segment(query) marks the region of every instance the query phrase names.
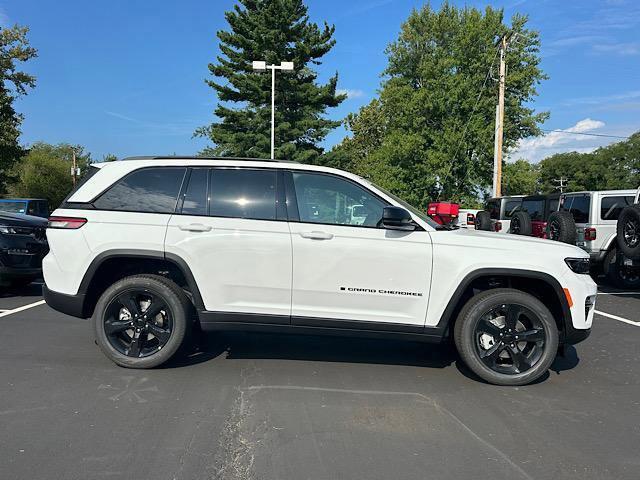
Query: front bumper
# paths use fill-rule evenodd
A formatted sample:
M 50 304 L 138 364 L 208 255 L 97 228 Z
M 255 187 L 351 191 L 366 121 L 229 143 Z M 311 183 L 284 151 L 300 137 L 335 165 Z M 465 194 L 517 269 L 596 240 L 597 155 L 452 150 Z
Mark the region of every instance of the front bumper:
M 570 308 L 571 316 L 570 320 L 565 319 L 565 327 L 561 335 L 561 343 L 572 345 L 576 344 L 586 339 L 590 334 L 594 315 L 597 292 L 597 286 L 589 275 L 579 274 L 569 271 L 562 277 L 562 286 L 567 289 L 574 304 Z
M 53 309 L 71 316 L 82 318 L 89 318 L 85 311 L 85 294 L 68 295 L 53 291 L 48 289 L 46 285 L 43 285 L 43 297 L 46 303 Z

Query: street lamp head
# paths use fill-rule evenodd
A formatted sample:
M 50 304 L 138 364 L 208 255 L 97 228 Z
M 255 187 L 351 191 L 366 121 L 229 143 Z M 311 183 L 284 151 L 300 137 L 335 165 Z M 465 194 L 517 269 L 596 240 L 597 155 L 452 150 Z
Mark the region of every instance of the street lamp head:
M 266 71 L 266 62 L 264 61 L 253 61 L 252 63 L 252 67 L 254 70 L 261 71 Z
M 281 70 L 284 71 L 292 71 L 294 70 L 294 66 L 293 62 L 281 62 L 280 67 Z

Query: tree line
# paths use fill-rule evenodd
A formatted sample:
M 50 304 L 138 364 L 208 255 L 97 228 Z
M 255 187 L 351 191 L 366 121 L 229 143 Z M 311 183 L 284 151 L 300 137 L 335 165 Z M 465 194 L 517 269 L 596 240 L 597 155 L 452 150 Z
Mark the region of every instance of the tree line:
M 265 60 L 269 65 L 292 60 L 296 70 L 278 75 L 275 102 L 275 142 L 277 158 L 342 168 L 367 178 L 423 209 L 434 199 L 454 200 L 473 205 L 488 194 L 492 179 L 497 65 L 497 41 L 508 33 L 513 40 L 506 54 L 508 81 L 505 102 L 505 150 L 513 149 L 521 139 L 542 134 L 540 126 L 549 116 L 548 112 L 536 112 L 531 106 L 546 75 L 540 67 L 540 41 L 538 33 L 528 27 L 528 17 L 517 14 L 506 20 L 502 9 L 465 7 L 459 8 L 446 1 L 437 10 L 429 4 L 414 10 L 400 27 L 398 38 L 386 47 L 387 66 L 381 74 L 381 85 L 375 97 L 357 112 L 349 114 L 342 122 L 328 119 L 327 112 L 347 99 L 337 88 L 339 79 L 337 71 L 325 84 L 318 81 L 317 67 L 335 44 L 335 26 L 311 22 L 304 0 L 241 0 L 225 15 L 228 27 L 217 32 L 219 53 L 209 65 L 210 78 L 206 79 L 218 101 L 213 122 L 198 129 L 193 135 L 209 139 L 210 143 L 200 154 L 207 155 L 266 158 L 270 155 L 271 75 L 252 70 L 252 60 Z M 71 188 L 70 159 L 74 152 L 82 169 L 93 159 L 80 145 L 35 143 L 28 149 L 19 143 L 22 116 L 14 110 L 14 100 L 35 86 L 35 77 L 19 71 L 18 64 L 34 59 L 38 52 L 28 44 L 26 27 L 0 28 L 0 194 L 45 197 L 55 207 Z M 504 188 L 510 194 L 554 190 L 554 178 L 569 177 L 569 188 L 621 188 L 638 181 L 638 134 L 627 141 L 597 150 L 591 154 L 568 153 L 552 156 L 535 165 L 523 160 L 505 164 Z M 328 152 L 321 146 L 328 133 L 342 123 L 349 134 Z

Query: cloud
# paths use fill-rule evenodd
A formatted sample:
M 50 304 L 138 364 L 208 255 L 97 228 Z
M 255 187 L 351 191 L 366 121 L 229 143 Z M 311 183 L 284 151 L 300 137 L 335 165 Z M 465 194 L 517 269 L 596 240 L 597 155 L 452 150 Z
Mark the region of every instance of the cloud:
M 563 129 L 565 132 L 553 132 L 537 137 L 524 139 L 520 141 L 515 150 L 509 154 L 509 158 L 515 160 L 515 159 L 524 158 L 529 161 L 535 163 L 548 156 L 558 153 L 573 151 L 578 151 L 582 153 L 587 153 L 593 151 L 605 141 L 601 138 L 577 135 L 573 135 L 567 132 L 584 133 L 599 129 L 605 126 L 604 122 L 589 118 L 585 118 L 569 128 Z
M 336 92 L 338 95 L 346 94 L 348 99 L 360 98 L 360 97 L 364 96 L 364 92 L 362 90 L 356 89 L 337 89 Z
M 11 26 L 11 20 L 10 18 L 4 9 L 4 8 L 0 7 L 0 28 L 6 28 Z
M 597 53 L 610 54 L 621 56 L 627 56 L 636 55 L 640 54 L 640 43 L 636 42 L 619 42 L 621 43 L 598 44 L 592 47 L 593 51 Z
M 191 135 L 200 122 L 189 120 L 181 120 L 165 123 L 151 122 L 135 118 L 113 111 L 104 111 L 105 114 L 118 119 L 123 120 L 131 124 L 130 133 L 139 133 L 143 131 L 147 134 L 158 134 L 176 136 Z
M 634 90 L 621 93 L 601 96 L 581 97 L 566 100 L 566 101 L 561 104 L 565 106 L 590 105 L 597 105 L 615 103 L 623 102 L 640 98 L 640 90 Z
M 345 17 L 363 14 L 371 10 L 385 6 L 395 1 L 396 0 L 377 0 L 373 1 L 369 0 L 365 0 L 363 3 L 347 10 L 340 16 Z

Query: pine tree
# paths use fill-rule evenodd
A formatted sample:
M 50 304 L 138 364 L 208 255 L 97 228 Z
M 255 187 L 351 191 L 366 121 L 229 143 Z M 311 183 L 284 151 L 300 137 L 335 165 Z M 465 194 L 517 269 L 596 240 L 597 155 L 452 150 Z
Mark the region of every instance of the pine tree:
M 283 61 L 293 61 L 294 72 L 276 72 L 275 125 L 275 158 L 313 163 L 323 151 L 319 144 L 331 130 L 341 123 L 325 119 L 326 108 L 340 105 L 346 96 L 336 94 L 337 73 L 324 85 L 319 85 L 313 67 L 320 64 L 320 59 L 336 44 L 333 38 L 334 28 L 325 22 L 322 28 L 309 21 L 308 11 L 302 0 L 239 0 L 239 4 L 225 14 L 231 31 L 222 30 L 217 33 L 221 55 L 217 56 L 217 63 L 208 64 L 213 78 L 205 82 L 216 91 L 219 102 L 215 112 L 218 121 L 196 130 L 195 135 L 209 138 L 214 145 L 205 149 L 202 154 L 259 158 L 268 158 L 270 154 L 271 73 L 254 72 L 252 68 L 252 60 L 266 60 L 268 64 L 279 64 Z

